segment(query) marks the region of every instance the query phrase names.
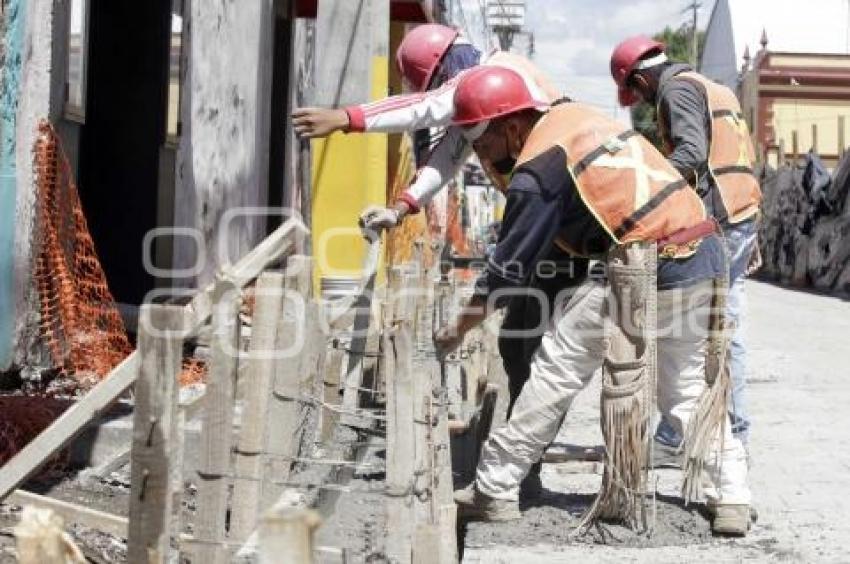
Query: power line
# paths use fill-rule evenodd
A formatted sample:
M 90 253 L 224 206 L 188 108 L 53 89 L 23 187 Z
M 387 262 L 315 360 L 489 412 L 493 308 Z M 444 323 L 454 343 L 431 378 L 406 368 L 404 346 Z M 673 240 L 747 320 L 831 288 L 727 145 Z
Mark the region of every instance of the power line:
M 482 26 L 484 31 L 485 41 L 486 45 L 485 45 L 487 52 L 493 47 L 491 43 L 490 30 L 487 20 L 486 0 L 478 0 L 481 16 Z
M 698 34 L 697 30 L 698 18 L 698 11 L 702 4 L 696 0 L 694 0 L 681 11 L 684 12 L 690 10 L 692 11 L 692 18 L 691 39 L 692 45 L 691 62 L 692 66 L 696 67 L 698 60 Z

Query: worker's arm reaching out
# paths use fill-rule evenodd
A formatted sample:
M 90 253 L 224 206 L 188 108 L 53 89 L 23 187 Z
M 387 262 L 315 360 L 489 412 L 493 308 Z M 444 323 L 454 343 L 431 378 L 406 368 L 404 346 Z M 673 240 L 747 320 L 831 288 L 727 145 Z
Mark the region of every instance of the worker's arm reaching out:
M 293 113 L 293 123 L 296 131 L 300 136 L 310 138 L 327 136 L 335 131 L 358 132 L 400 132 L 449 125 L 454 114 L 453 98 L 459 75 L 438 89 L 426 92 L 391 97 L 373 103 L 339 109 L 307 108 L 296 109 Z M 358 224 L 367 229 L 376 230 L 397 227 L 407 214 L 416 213 L 433 198 L 460 169 L 471 153 L 471 149 L 458 128 L 450 126 L 443 137 L 432 151 L 426 163 L 418 172 L 412 184 L 390 208 L 371 206 L 361 213 Z
M 498 244 L 488 260 L 486 271 L 476 281 L 474 294 L 455 320 L 435 333 L 434 340 L 438 355 L 442 358 L 457 348 L 463 340 L 465 334 L 480 324 L 493 310 L 504 306 L 510 297 L 510 293 L 504 293 L 493 300 L 491 294 L 500 290 L 523 288 L 540 260 L 548 253 L 560 228 L 563 215 L 563 198 L 560 191 L 543 193 L 534 175 L 519 170 L 513 175 L 510 186 Z
M 366 104 L 351 106 L 341 109 L 334 109 L 310 107 L 294 109 L 293 114 L 293 125 L 297 135 L 308 138 L 324 137 L 336 131 L 357 132 L 373 132 L 396 133 L 449 125 L 454 114 L 453 97 L 460 74 L 441 87 L 430 91 L 394 96 Z

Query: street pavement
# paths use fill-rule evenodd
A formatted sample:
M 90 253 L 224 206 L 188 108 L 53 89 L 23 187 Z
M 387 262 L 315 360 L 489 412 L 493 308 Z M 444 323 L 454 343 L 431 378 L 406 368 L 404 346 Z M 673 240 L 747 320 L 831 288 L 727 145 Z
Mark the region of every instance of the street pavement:
M 759 519 L 747 539 L 717 539 L 685 545 L 649 548 L 597 545 L 478 546 L 465 549 L 464 562 L 477 563 L 545 564 L 567 562 L 822 562 L 850 562 L 850 372 L 850 301 L 752 281 L 748 283 L 750 314 L 747 331 L 750 354 L 748 374 L 753 425 L 750 449 L 752 462 L 750 480 Z M 574 444 L 594 445 L 602 443 L 598 428 L 598 376 L 592 385 L 579 396 L 557 440 Z M 556 465 L 544 465 L 543 482 L 547 489 L 560 492 L 595 493 L 598 489 L 599 475 L 566 473 Z M 661 494 L 678 495 L 680 471 L 665 468 L 654 473 L 653 481 Z

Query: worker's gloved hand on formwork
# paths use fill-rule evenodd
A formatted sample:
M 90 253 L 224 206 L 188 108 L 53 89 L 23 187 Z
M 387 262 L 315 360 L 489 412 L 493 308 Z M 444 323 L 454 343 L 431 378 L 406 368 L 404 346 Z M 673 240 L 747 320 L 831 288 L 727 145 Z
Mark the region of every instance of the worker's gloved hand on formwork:
M 333 109 L 325 108 L 307 107 L 295 109 L 292 114 L 294 130 L 299 137 L 310 138 L 325 137 L 336 131 L 347 131 L 350 125 L 348 113 L 342 109 Z
M 368 206 L 360 215 L 358 223 L 364 233 L 365 237 L 369 238 L 370 233 L 377 233 L 384 229 L 394 228 L 399 225 L 401 217 L 399 210 L 392 208 L 388 208 L 377 206 Z

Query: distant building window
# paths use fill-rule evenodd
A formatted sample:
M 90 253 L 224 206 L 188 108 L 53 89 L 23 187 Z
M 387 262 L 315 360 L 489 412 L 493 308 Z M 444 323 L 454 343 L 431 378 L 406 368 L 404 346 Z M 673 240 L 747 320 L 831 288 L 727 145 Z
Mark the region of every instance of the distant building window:
M 69 25 L 67 59 L 67 69 L 65 111 L 66 117 L 81 121 L 85 119 L 86 70 L 87 62 L 88 0 L 70 0 Z
M 168 99 L 166 131 L 168 140 L 173 142 L 179 137 L 181 130 L 180 118 L 181 78 L 181 68 L 183 37 L 183 0 L 172 0 L 171 35 L 169 49 L 169 66 Z

